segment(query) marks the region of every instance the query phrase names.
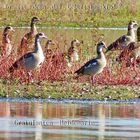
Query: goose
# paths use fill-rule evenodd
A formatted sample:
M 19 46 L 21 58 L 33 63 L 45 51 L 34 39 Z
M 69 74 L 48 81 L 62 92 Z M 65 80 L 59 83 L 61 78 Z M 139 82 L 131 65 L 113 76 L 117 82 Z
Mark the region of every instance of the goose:
M 106 53 L 109 51 L 121 49 L 123 49 L 131 42 L 135 42 L 135 35 L 134 26 L 137 25 L 138 25 L 136 21 L 130 21 L 128 24 L 128 29 L 127 34 L 120 37 L 115 41 L 107 47 Z
M 40 21 L 38 17 L 32 17 L 30 27 L 31 28 L 30 32 L 26 33 L 21 40 L 20 48 L 19 48 L 18 52 L 22 53 L 23 52 L 28 49 L 27 48 L 27 47 L 34 42 L 33 41 L 33 40 L 37 33 L 38 33 L 37 30 L 36 26 L 34 25 L 39 21 Z
M 45 57 L 48 61 L 48 59 L 52 58 L 52 57 L 54 54 L 53 50 L 49 48 L 51 47 L 50 46 L 56 45 L 54 44 L 56 43 L 52 40 L 47 40 L 44 53 L 45 55 Z
M 20 69 L 22 69 L 26 70 L 30 77 L 30 71 L 34 69 L 39 68 L 44 61 L 45 59 L 42 48 L 40 43 L 40 39 L 42 38 L 46 38 L 47 40 L 47 38 L 44 33 L 38 33 L 35 38 L 34 49 L 34 51 L 32 52 L 27 53 L 21 57 L 16 61 L 15 61 L 9 69 L 10 74 L 11 73 L 15 71 L 14 70 L 22 68 Z
M 4 55 L 8 57 L 11 53 L 12 51 L 12 46 L 11 41 L 9 37 L 10 32 L 14 32 L 16 31 L 12 28 L 14 27 L 8 26 L 6 26 L 3 32 L 2 39 L 1 52 L 2 57 Z
M 68 55 L 67 54 L 68 60 L 67 59 L 68 62 L 68 66 L 71 67 L 75 62 L 79 61 L 79 52 L 77 47 L 80 46 L 81 42 L 79 40 L 75 39 L 71 41 L 71 44 L 70 48 L 69 48 L 67 53 Z
M 127 61 L 127 66 L 130 66 L 131 62 L 135 62 L 133 61 L 134 59 L 136 63 L 137 59 L 140 55 L 140 27 L 138 27 L 137 30 L 137 42 L 132 42 L 127 46 L 126 47 L 120 54 L 118 58 L 116 59 L 118 62 Z
M 104 67 L 105 67 L 107 62 L 104 54 L 102 49 L 105 48 L 106 48 L 106 46 L 105 42 L 101 41 L 97 43 L 97 57 L 93 59 L 90 60 L 84 64 L 81 68 L 74 72 L 76 73 L 78 77 L 84 75 L 93 75 L 92 82 L 93 84 L 95 81 L 95 76 L 103 71 Z

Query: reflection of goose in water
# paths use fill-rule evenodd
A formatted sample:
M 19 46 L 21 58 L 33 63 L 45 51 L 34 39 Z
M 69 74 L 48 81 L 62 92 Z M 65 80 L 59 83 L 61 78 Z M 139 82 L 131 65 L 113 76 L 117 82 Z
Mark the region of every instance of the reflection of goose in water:
M 43 114 L 42 110 L 42 106 L 41 108 L 42 104 L 38 103 L 35 103 L 34 110 L 34 114 L 35 118 L 34 118 L 37 123 L 41 123 L 37 125 L 35 125 L 35 140 L 42 140 L 42 134 L 43 136 L 42 129 L 43 125 L 41 124 L 43 120 L 42 117 L 42 112 Z

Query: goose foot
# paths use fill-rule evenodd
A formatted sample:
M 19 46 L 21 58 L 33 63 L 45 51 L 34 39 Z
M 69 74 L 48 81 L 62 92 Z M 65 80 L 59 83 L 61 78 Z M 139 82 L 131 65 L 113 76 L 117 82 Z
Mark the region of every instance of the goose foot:
M 28 82 L 29 83 L 33 83 L 34 82 L 31 72 L 27 72 L 28 80 L 27 78 Z
M 96 77 L 94 76 L 92 76 L 91 79 L 92 86 L 95 85 L 96 81 Z

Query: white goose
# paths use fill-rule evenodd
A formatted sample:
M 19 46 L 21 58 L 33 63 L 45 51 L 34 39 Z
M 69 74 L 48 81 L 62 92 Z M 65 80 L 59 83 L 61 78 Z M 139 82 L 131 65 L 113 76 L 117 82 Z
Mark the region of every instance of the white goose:
M 29 75 L 30 70 L 36 69 L 36 68 L 40 67 L 42 63 L 43 63 L 45 59 L 42 48 L 40 43 L 40 39 L 42 38 L 46 38 L 47 40 L 47 37 L 43 34 L 45 33 L 38 33 L 35 38 L 34 51 L 32 52 L 30 52 L 26 54 L 21 57 L 15 62 L 14 63 L 9 69 L 9 72 L 13 72 L 15 70 L 20 68 L 26 70 L 28 73 Z

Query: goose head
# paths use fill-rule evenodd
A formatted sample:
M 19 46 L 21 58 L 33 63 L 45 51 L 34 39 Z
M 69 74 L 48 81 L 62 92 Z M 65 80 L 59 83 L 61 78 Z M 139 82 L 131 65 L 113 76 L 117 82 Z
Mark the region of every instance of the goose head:
M 55 42 L 52 40 L 47 40 L 45 47 L 45 49 L 48 49 L 50 45 L 51 46 L 55 45 Z
M 134 21 L 130 21 L 128 25 L 129 29 L 135 28 L 133 27 L 137 25 L 138 25 L 137 21 L 133 20 Z
M 36 23 L 37 22 L 41 20 L 37 17 L 33 17 L 31 20 L 32 23 Z
M 13 29 L 14 28 L 10 26 L 6 26 L 3 32 L 3 35 L 7 34 L 11 32 L 15 32 L 15 30 Z
M 43 33 L 37 33 L 36 36 L 36 38 L 40 38 L 38 39 L 43 38 L 48 39 L 48 37 Z
M 55 45 L 55 42 L 52 40 L 48 40 L 47 39 L 46 46 L 49 45 Z
M 81 42 L 79 40 L 75 39 L 71 41 L 71 45 L 72 47 L 79 46 L 80 46 Z
M 101 53 L 103 48 L 107 49 L 105 48 L 107 48 L 105 42 L 101 41 L 97 43 L 97 53 Z

